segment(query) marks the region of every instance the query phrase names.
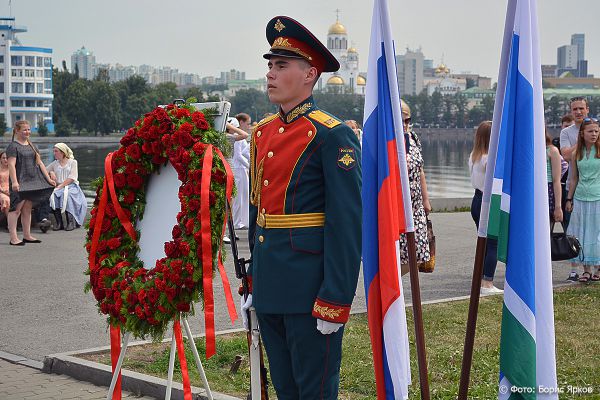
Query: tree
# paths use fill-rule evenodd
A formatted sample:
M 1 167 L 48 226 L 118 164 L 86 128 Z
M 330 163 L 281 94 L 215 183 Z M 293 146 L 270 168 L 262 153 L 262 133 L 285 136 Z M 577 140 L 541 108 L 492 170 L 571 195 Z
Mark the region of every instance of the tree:
M 231 112 L 234 115 L 241 112 L 248 113 L 254 121 L 260 121 L 265 113 L 270 113 L 277 112 L 276 106 L 269 102 L 267 94 L 255 89 L 243 89 L 236 92 L 236 94 L 229 99 L 232 105 Z
M 55 127 L 55 132 L 57 137 L 69 137 L 72 129 L 72 126 L 70 122 L 65 118 L 60 120 L 59 120 Z
M 7 126 L 5 118 L 5 116 L 2 112 L 2 114 L 0 114 L 0 131 L 3 136 L 7 130 Z
M 58 121 L 66 117 L 66 111 L 67 107 L 65 103 L 67 102 L 66 93 L 71 84 L 80 79 L 78 77 L 70 73 L 66 68 L 66 62 L 63 60 L 63 69 L 62 71 L 57 68 L 53 68 L 53 90 L 54 98 L 52 104 L 54 119 Z
M 203 92 L 199 86 L 191 86 L 180 92 L 181 93 L 181 97 L 185 99 L 194 98 L 199 102 L 203 102 L 205 97 Z
M 456 109 L 455 116 L 456 126 L 459 128 L 466 128 L 467 118 L 466 109 L 467 101 L 465 96 L 458 91 L 453 97 L 455 111 Z
M 145 79 L 139 76 L 133 76 L 123 81 L 114 83 L 113 87 L 118 94 L 121 106 L 120 125 L 121 129 L 126 129 L 132 126 L 139 117 L 145 113 L 149 112 L 153 108 L 150 94 L 151 90 Z
M 78 135 L 81 135 L 81 130 L 87 126 L 87 120 L 90 116 L 89 107 L 89 102 L 90 82 L 83 79 L 78 79 L 69 86 L 64 95 L 65 96 L 64 101 L 65 108 L 64 113 L 67 118 L 72 124 L 74 129 L 78 130 Z
M 469 88 L 477 86 L 477 83 L 475 79 L 470 78 L 466 78 L 466 88 L 469 89 Z
M 314 98 L 317 105 L 324 110 L 343 120 L 347 120 L 349 119 L 356 120 L 362 127 L 364 114 L 364 96 L 353 94 L 341 94 L 315 93 Z
M 431 126 L 438 126 L 441 122 L 440 117 L 442 113 L 443 98 L 440 92 L 436 90 L 432 94 L 430 103 L 431 105 L 431 111 L 433 118 L 431 122 Z
M 454 118 L 454 112 L 453 108 L 454 104 L 453 100 L 451 96 L 443 96 L 443 109 L 442 120 L 444 128 L 449 128 L 454 126 L 453 122 Z
M 494 105 L 495 101 L 493 96 L 489 95 L 487 95 L 482 98 L 481 106 L 482 110 L 482 121 L 485 120 L 492 120 L 493 118 Z
M 43 120 L 43 119 L 40 118 L 38 121 L 38 134 L 40 137 L 44 137 L 48 135 L 48 129 Z
M 101 80 L 96 80 L 91 83 L 90 93 L 89 114 L 87 129 L 91 132 L 105 134 L 112 132 L 119 128 L 120 106 L 119 97 L 115 89 L 108 83 Z
M 166 82 L 157 85 L 151 92 L 151 96 L 150 97 L 151 101 L 150 108 L 153 108 L 159 105 L 163 105 L 170 104 L 176 99 L 180 97 L 176 84 L 173 82 Z

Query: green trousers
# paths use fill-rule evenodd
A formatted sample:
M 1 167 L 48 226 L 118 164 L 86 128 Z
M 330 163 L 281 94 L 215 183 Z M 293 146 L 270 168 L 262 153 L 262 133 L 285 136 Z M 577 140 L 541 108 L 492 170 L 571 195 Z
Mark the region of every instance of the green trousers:
M 341 360 L 341 348 L 343 333 L 343 327 L 335 333 L 324 335 L 319 332 L 316 327 L 316 319 L 310 314 L 257 314 L 262 338 L 267 353 L 271 378 L 279 400 L 338 400 L 339 375 Z

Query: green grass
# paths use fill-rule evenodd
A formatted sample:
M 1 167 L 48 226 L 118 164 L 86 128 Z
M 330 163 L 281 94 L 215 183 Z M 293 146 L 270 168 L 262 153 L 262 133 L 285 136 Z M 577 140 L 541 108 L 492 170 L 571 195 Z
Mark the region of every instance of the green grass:
M 587 395 L 586 399 L 600 398 L 600 351 L 598 339 L 598 328 L 600 324 L 600 285 L 579 286 L 555 291 L 554 298 L 558 384 L 566 391 L 562 398 L 578 397 L 566 392 L 568 386 L 593 386 L 595 395 Z M 431 395 L 432 399 L 455 399 L 458 391 L 468 305 L 468 301 L 428 305 L 423 307 Z M 502 305 L 502 296 L 481 298 L 475 343 L 469 399 L 497 399 L 500 327 Z M 375 399 L 375 383 L 366 315 L 352 315 L 345 332 L 343 347 L 343 357 L 341 370 L 340 399 Z M 249 373 L 245 335 L 238 334 L 217 337 L 217 355 L 203 363 L 211 388 L 216 391 L 244 397 L 249 388 Z M 153 344 L 128 350 L 124 366 L 128 369 L 166 378 L 169 354 L 168 344 Z M 411 348 L 411 366 L 413 377 L 410 399 L 420 399 L 412 314 L 411 309 L 407 310 Z M 202 386 L 193 362 L 193 357 L 189 349 L 186 354 L 193 386 Z M 237 374 L 228 373 L 236 355 L 242 355 L 244 359 Z M 108 353 L 85 357 L 108 364 L 110 359 Z M 204 341 L 199 339 L 197 345 L 200 355 L 204 354 Z M 176 362 L 176 379 L 182 379 Z

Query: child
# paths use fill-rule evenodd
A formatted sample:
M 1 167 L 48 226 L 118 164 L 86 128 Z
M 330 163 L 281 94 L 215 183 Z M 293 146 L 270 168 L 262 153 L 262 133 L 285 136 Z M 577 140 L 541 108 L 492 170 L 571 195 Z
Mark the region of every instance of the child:
M 597 119 L 591 118 L 585 118 L 580 126 L 577 145 L 571 164 L 572 173 L 570 179 L 566 205 L 567 211 L 572 212 L 570 223 L 566 232 L 578 238 L 581 244 L 581 255 L 583 259 L 578 257 L 570 260 L 574 263 L 583 264 L 584 272 L 579 279 L 579 282 L 600 281 L 600 243 L 598 239 L 600 232 L 600 144 L 598 140 L 600 133 L 600 127 Z M 595 267 L 595 271 L 592 275 L 592 267 Z

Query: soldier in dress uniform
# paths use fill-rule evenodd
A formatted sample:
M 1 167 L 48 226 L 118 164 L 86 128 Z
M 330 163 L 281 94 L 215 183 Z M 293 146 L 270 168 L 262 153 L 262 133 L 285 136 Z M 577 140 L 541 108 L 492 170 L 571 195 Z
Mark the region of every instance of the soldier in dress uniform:
M 321 73 L 339 70 L 339 63 L 321 42 L 301 24 L 289 17 L 277 16 L 267 24 L 266 35 L 271 48 L 263 57 L 268 60 L 267 89 L 270 101 L 280 106 L 278 113 L 262 120 L 253 130 L 251 141 L 250 247 L 253 261 L 249 269 L 252 285 L 252 294 L 242 307 L 245 311 L 252 305 L 256 311 L 262 336 L 269 360 L 271 377 L 279 399 L 337 399 L 343 330 L 348 319 L 357 284 L 361 254 L 361 152 L 359 142 L 354 132 L 339 119 L 318 108 L 312 97 L 312 90 Z

